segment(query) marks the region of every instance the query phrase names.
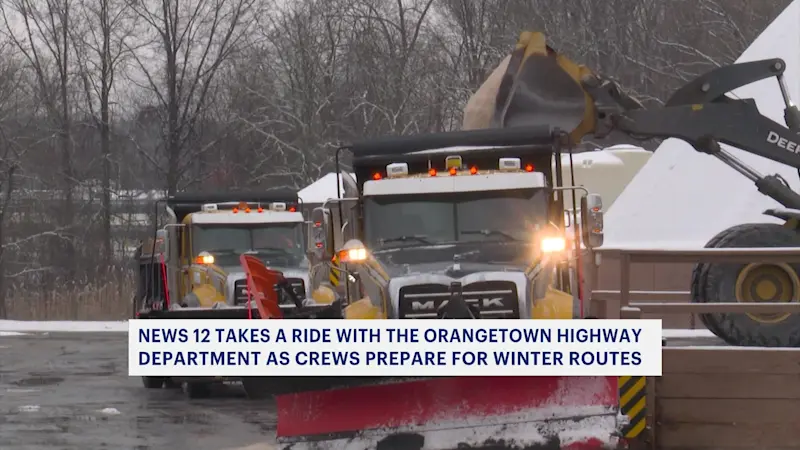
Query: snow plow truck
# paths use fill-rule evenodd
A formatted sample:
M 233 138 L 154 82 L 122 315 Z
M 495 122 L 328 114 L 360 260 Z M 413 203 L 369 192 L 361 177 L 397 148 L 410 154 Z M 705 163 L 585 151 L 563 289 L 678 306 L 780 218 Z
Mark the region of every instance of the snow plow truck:
M 252 297 L 242 256 L 254 258 L 272 269 L 276 276 L 273 288 L 278 308 L 286 318 L 326 316 L 329 305 L 318 305 L 309 299 L 308 259 L 306 254 L 305 229 L 306 225 L 296 191 L 274 191 L 269 193 L 177 194 L 155 204 L 156 214 L 165 213 L 167 218 L 163 227 L 155 227 L 153 236 L 137 250 L 138 270 L 138 290 L 133 303 L 134 317 L 141 319 L 238 319 L 259 318 L 263 315 Z M 203 397 L 209 395 L 212 384 L 228 380 L 213 378 L 174 378 L 142 377 L 145 388 L 160 388 L 164 386 L 182 386 L 189 397 Z
M 580 233 L 568 244 L 561 192 L 568 187 L 551 168 L 553 156 L 569 150 L 587 135 L 603 138 L 616 131 L 637 139 L 680 138 L 698 151 L 714 157 L 751 180 L 761 192 L 784 207 L 764 211 L 786 224 L 744 225 L 730 229 L 726 238 L 709 242 L 708 247 L 796 247 L 800 197 L 779 175 L 762 176 L 722 144 L 800 169 L 796 132 L 800 129 L 800 110 L 791 102 L 783 75 L 787 63 L 777 58 L 730 65 L 706 73 L 677 90 L 663 107 L 646 108 L 608 79 L 570 61 L 546 45 L 544 34 L 525 32 L 516 47 L 468 103 L 463 131 L 415 136 L 391 137 L 355 143 L 339 150 L 352 152 L 356 180 L 344 174 L 341 194 L 312 214 L 312 249 L 320 260 L 331 258 L 330 269 L 340 272 L 341 285 L 329 286 L 313 275 L 315 294 L 344 292 L 346 317 L 368 319 L 447 319 L 584 317 L 585 305 L 580 274 L 582 250 L 602 245 L 602 202 L 589 194 L 581 199 Z M 409 449 L 514 448 L 518 449 L 615 448 L 640 445 L 634 437 L 646 428 L 644 389 L 632 395 L 625 387 L 633 377 L 452 377 L 427 379 L 339 380 L 349 385 L 277 395 L 278 437 L 288 448 Z M 733 295 L 737 282 L 751 272 L 746 264 L 710 263 L 697 266 L 692 288 L 696 303 L 734 297 L 739 301 L 797 301 L 797 295 L 778 296 L 779 278 L 766 269 L 750 281 L 753 295 Z M 714 326 L 712 314 L 705 318 L 710 329 L 734 345 L 749 345 L 762 341 L 796 347 L 797 327 L 789 327 L 799 316 L 788 313 L 779 326 L 756 326 L 743 314 L 717 314 L 728 326 Z M 727 97 L 726 92 L 775 76 L 785 102 L 785 126 L 760 113 L 754 99 Z M 564 274 L 576 266 L 577 284 Z M 629 429 L 625 417 L 636 426 Z
M 574 147 L 569 134 L 572 128 L 562 104 L 537 109 L 535 125 L 508 130 L 503 124 L 531 111 L 507 109 L 499 114 L 501 124 L 491 129 L 414 136 L 392 137 L 355 143 L 337 150 L 337 167 L 341 152 L 350 151 L 355 178 L 339 169 L 342 185 L 338 196 L 310 212 L 309 253 L 316 269 L 311 276 L 314 299 L 342 298 L 344 319 L 580 319 L 588 310 L 580 283 L 583 250 L 603 244 L 602 199 L 562 179 L 561 161 Z M 425 450 L 466 448 L 571 449 L 623 449 L 626 420 L 620 413 L 618 377 L 449 377 L 445 378 L 347 378 L 299 382 L 276 396 L 279 441 L 290 449 L 404 449 Z M 564 205 L 566 191 L 580 192 L 579 205 Z M 565 72 L 553 81 L 564 83 Z M 541 57 L 550 58 L 542 45 Z

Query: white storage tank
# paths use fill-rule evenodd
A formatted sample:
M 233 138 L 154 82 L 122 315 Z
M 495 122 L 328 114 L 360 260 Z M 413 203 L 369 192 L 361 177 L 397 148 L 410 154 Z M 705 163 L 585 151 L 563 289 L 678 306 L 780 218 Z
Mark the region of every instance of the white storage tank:
M 605 149 L 573 154 L 572 157 L 576 186 L 582 186 L 592 193 L 596 193 L 602 196 L 605 210 L 607 210 L 647 161 L 652 153 L 639 147 L 624 145 L 620 145 Z M 567 186 L 571 185 L 569 155 L 562 155 L 562 164 L 563 184 Z M 568 191 L 565 195 L 565 208 L 572 209 L 572 196 Z M 555 171 L 555 160 L 552 165 Z

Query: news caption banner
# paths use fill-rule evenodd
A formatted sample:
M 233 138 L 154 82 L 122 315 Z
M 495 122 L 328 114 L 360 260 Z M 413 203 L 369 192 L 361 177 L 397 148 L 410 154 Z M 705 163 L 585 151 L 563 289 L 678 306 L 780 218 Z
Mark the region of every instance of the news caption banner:
M 252 376 L 662 376 L 662 320 L 371 320 L 130 320 L 129 325 L 129 376 L 208 376 L 229 377 Z

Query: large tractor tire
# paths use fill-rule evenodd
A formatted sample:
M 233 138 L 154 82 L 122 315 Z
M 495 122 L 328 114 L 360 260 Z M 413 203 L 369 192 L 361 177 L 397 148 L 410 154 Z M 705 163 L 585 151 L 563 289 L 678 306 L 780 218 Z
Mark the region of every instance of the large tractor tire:
M 707 263 L 696 266 L 692 278 L 692 302 L 797 302 L 800 297 L 800 264 L 763 264 Z M 800 314 L 778 313 L 773 314 L 759 313 L 715 313 L 701 315 L 701 320 L 716 335 L 731 345 L 740 346 L 788 347 L 800 347 Z M 706 247 L 722 248 L 800 247 L 800 235 L 797 231 L 778 224 L 744 224 L 725 230 L 713 238 Z
M 707 302 L 707 297 L 704 288 L 707 284 L 707 278 L 709 263 L 698 263 L 694 268 L 692 272 L 691 285 L 691 303 L 703 303 Z M 731 233 L 739 229 L 739 227 L 731 227 L 715 235 L 705 246 L 705 248 L 717 248 L 719 242 L 726 238 Z M 700 314 L 699 319 L 704 326 L 717 336 L 721 336 L 721 332 L 715 328 L 716 323 L 708 320 L 709 314 Z

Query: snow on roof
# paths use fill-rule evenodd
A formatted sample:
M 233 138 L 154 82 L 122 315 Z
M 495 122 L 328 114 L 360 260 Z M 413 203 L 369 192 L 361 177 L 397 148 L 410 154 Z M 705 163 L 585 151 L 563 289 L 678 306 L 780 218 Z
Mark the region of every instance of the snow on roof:
M 616 200 L 605 216 L 605 246 L 640 246 L 653 241 L 680 243 L 681 247 L 701 247 L 718 232 L 738 224 L 758 222 L 777 222 L 778 220 L 762 214 L 765 209 L 779 206 L 776 202 L 758 192 L 753 183 L 712 156 L 699 153 L 681 140 L 670 139 L 663 142 L 653 155 Z M 785 79 L 793 99 L 800 99 L 800 35 L 797 25 L 800 14 L 800 0 L 794 0 L 740 56 L 737 63 L 779 57 L 786 61 Z M 729 95 L 741 98 L 754 98 L 761 113 L 779 123 L 784 124 L 783 113 L 784 105 L 776 79 L 770 78 L 737 89 Z M 725 146 L 734 155 L 763 174 L 781 174 L 795 190 L 800 190 L 797 171 L 781 164 Z
M 344 188 L 342 184 L 341 177 L 336 173 L 332 172 L 327 174 L 303 189 L 299 191 L 298 195 L 304 204 L 320 204 L 329 199 L 338 197 L 337 185 L 337 179 L 343 192 Z M 350 174 L 355 179 L 355 174 Z

